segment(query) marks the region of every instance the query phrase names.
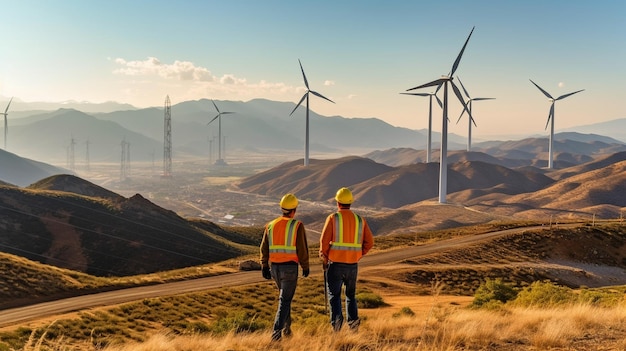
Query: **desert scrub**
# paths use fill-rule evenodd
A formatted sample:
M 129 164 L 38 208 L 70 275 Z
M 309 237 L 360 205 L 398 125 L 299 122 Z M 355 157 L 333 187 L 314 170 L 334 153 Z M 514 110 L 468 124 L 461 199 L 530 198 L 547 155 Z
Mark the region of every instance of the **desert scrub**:
M 475 293 L 471 307 L 489 307 L 491 308 L 496 307 L 516 298 L 518 293 L 510 284 L 504 283 L 502 279 L 500 278 L 493 279 L 487 278 L 485 282 L 479 286 Z

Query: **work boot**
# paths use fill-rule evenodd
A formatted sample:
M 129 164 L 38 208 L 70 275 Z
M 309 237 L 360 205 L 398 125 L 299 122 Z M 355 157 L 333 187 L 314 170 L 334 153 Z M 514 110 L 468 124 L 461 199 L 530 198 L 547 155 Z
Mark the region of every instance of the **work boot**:
M 360 319 L 355 319 L 357 320 L 349 321 L 348 320 L 348 324 L 351 330 L 355 332 L 357 332 L 359 328 L 360 324 Z
M 288 329 L 284 329 L 283 334 L 284 337 L 289 338 L 293 335 L 291 330 L 290 328 Z
M 271 341 L 273 342 L 277 342 L 281 340 L 282 335 L 282 331 L 280 330 L 276 330 L 272 332 Z

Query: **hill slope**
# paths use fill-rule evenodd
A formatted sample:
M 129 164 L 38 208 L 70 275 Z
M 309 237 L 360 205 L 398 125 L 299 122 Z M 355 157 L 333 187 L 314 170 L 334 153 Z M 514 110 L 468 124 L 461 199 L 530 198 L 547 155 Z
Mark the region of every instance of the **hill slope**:
M 95 275 L 110 276 L 119 276 L 140 274 L 219 261 L 253 251 L 257 243 L 252 240 L 239 240 L 244 245 L 228 242 L 228 232 L 212 224 L 201 223 L 202 228 L 170 211 L 157 206 L 138 194 L 130 198 L 124 198 L 71 176 L 61 176 L 44 180 L 31 188 L 23 189 L 12 187 L 0 186 L 0 207 L 4 215 L 0 218 L 0 226 L 4 229 L 0 241 L 0 250 L 38 261 Z M 104 197 L 87 196 L 58 190 L 59 188 L 77 189 L 84 194 L 96 194 Z M 47 187 L 57 190 L 40 190 Z

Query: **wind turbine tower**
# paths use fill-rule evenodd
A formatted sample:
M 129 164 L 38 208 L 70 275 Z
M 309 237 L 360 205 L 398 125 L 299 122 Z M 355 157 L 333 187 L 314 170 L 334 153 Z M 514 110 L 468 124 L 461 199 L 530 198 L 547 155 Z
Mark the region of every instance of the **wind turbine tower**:
M 427 147 L 427 152 L 426 163 L 431 163 L 432 143 L 432 113 L 433 97 L 435 97 L 440 107 L 442 107 L 442 103 L 436 94 L 441 86 L 439 86 L 434 93 L 401 93 L 401 94 L 417 96 L 429 96 L 429 115 L 428 124 Z
M 9 107 L 12 101 L 13 97 L 12 97 L 7 105 L 3 114 L 4 118 L 4 149 L 6 152 L 7 148 L 7 141 L 8 123 L 7 119 L 8 117 L 8 113 Z
M 465 94 L 468 99 L 466 103 L 469 112 L 468 123 L 468 136 L 467 151 L 470 152 L 471 150 L 472 125 L 477 126 L 473 117 L 471 114 L 472 108 L 472 101 L 491 100 L 496 98 L 471 98 L 466 89 L 462 83 L 458 75 L 457 78 Z M 465 111 L 465 110 L 463 110 L 457 121 L 457 125 Z
M 443 85 L 444 90 L 443 103 L 441 142 L 440 163 L 439 192 L 439 203 L 446 203 L 447 187 L 447 148 L 448 116 L 448 85 L 452 87 L 454 93 L 463 106 L 465 111 L 467 108 L 460 91 L 453 81 L 454 74 L 457 69 L 465 49 L 473 32 L 474 28 L 472 29 L 455 61 L 449 74 L 433 81 L 407 90 L 408 91 L 429 87 L 436 86 L 439 88 Z M 468 113 L 471 117 L 471 113 L 468 110 Z
M 546 125 L 545 129 L 547 129 L 549 123 L 551 127 L 549 139 L 549 153 L 548 168 L 551 169 L 553 168 L 553 147 L 555 116 L 554 117 L 555 103 L 557 101 L 563 99 L 579 92 L 585 91 L 584 89 L 562 95 L 555 99 L 546 91 L 540 87 L 534 82 L 530 80 L 532 84 L 536 86 L 549 100 L 551 103 L 551 105 Z
M 165 99 L 164 110 L 164 142 L 163 165 L 163 177 L 172 177 L 172 145 L 171 122 L 171 104 L 170 99 L 168 94 Z
M 314 91 L 310 90 L 309 85 L 300 60 L 298 60 L 299 62 L 303 77 L 306 88 L 306 91 L 299 102 L 290 114 L 290 116 L 294 113 L 297 108 L 301 105 L 306 97 L 306 115 L 305 138 L 305 149 L 304 166 L 309 166 L 309 95 L 310 93 L 333 103 L 333 101 L 318 93 Z
M 211 100 L 218 114 L 210 121 L 206 124 L 208 125 L 217 119 L 218 121 L 218 158 L 215 163 L 217 165 L 226 165 L 223 154 L 222 153 L 222 146 L 221 123 L 221 116 L 225 114 L 232 114 L 235 112 L 221 112 L 213 100 Z

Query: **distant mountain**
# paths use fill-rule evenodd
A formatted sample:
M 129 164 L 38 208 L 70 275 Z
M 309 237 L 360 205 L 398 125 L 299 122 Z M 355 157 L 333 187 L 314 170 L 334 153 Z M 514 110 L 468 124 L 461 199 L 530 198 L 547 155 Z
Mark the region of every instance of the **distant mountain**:
M 57 174 L 69 173 L 70 171 L 63 169 L 44 163 L 24 158 L 9 152 L 0 149 L 0 185 L 10 184 L 20 186 L 26 186 L 41 179 Z
M 99 113 L 126 110 L 133 110 L 137 108 L 129 104 L 128 104 L 109 101 L 101 103 L 95 103 L 83 101 L 77 101 L 71 100 L 60 102 L 27 102 L 23 101 L 17 97 L 15 97 L 11 105 L 11 109 L 12 113 L 19 113 L 23 111 L 52 111 L 60 109 L 73 109 L 88 113 Z
M 160 152 L 163 148 L 162 143 L 149 138 L 142 134 L 127 129 L 114 122 L 101 120 L 79 111 L 70 109 L 62 109 L 36 116 L 38 120 L 29 124 L 16 126 L 11 129 L 9 146 L 11 150 L 15 150 L 22 156 L 43 160 L 51 160 L 58 163 L 67 163 L 72 148 L 71 141 L 75 140 L 73 144 L 75 167 L 83 167 L 86 161 L 87 149 L 87 142 L 89 142 L 89 156 L 90 162 L 119 162 L 121 157 L 121 145 L 122 141 L 130 142 L 131 160 L 150 160 L 155 151 Z
M 258 250 L 258 242 L 251 239 L 235 244 L 230 242 L 231 233 L 209 222 L 189 221 L 168 210 L 159 207 L 138 194 L 126 199 L 77 177 L 61 175 L 45 179 L 27 188 L 0 186 L 0 206 L 2 213 L 0 224 L 2 231 L 0 238 L 0 251 L 25 257 L 32 260 L 99 276 L 117 276 L 134 275 L 191 266 L 220 261 Z
M 561 131 L 568 132 L 574 132 L 592 134 L 604 135 L 609 136 L 622 142 L 626 144 L 626 118 L 622 118 L 613 120 L 569 128 L 564 129 Z

